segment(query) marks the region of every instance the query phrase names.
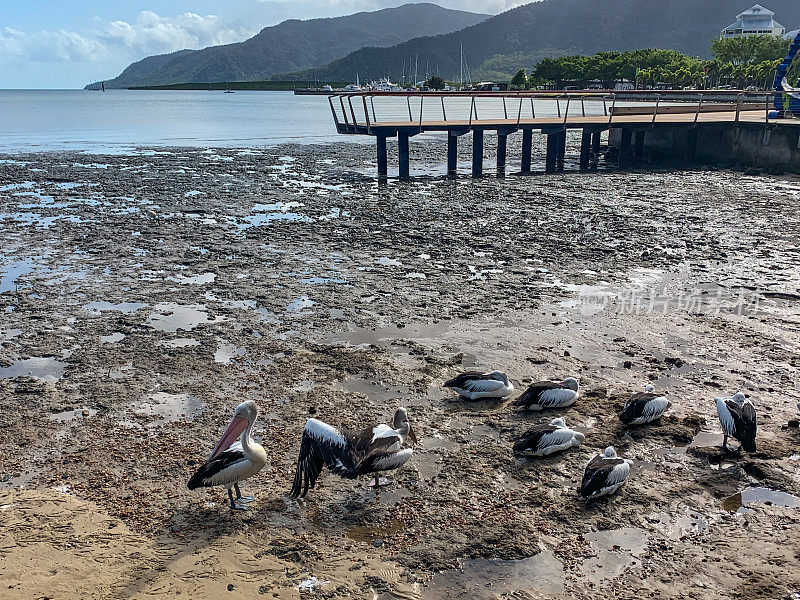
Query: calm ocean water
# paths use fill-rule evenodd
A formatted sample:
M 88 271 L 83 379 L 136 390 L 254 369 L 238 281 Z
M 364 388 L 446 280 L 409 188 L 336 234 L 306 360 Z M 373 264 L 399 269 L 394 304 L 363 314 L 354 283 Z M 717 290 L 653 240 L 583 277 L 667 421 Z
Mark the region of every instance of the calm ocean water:
M 143 91 L 111 90 L 104 93 L 79 90 L 0 90 L 0 152 L 16 152 L 65 149 L 98 152 L 126 152 L 137 146 L 264 146 L 287 142 L 310 143 L 337 141 L 356 141 L 350 136 L 337 136 L 326 96 L 295 96 L 290 92 L 257 92 L 237 91 L 230 95 L 219 91 Z

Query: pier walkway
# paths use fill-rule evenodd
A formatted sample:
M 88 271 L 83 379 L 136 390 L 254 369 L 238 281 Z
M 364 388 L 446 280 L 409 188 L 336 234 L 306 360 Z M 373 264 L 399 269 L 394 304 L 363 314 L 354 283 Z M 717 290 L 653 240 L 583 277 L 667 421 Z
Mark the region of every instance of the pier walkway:
M 547 135 L 545 173 L 563 169 L 567 130 L 581 130 L 580 169 L 589 169 L 597 166 L 601 133 L 613 130 L 618 143 L 618 165 L 624 168 L 642 159 L 647 133 L 680 138 L 686 157 L 697 155 L 698 129 L 707 128 L 729 131 L 738 139 L 737 129 L 761 128 L 766 146 L 773 130 L 789 128 L 790 135 L 800 134 L 800 120 L 788 118 L 771 119 L 769 115 L 772 92 L 689 91 L 685 92 L 627 92 L 572 92 L 372 92 L 331 95 L 328 99 L 337 131 L 342 134 L 369 135 L 376 137 L 378 174 L 381 179 L 388 177 L 386 142 L 388 138 L 398 138 L 398 175 L 403 180 L 410 176 L 409 139 L 418 134 L 428 132 L 446 132 L 448 141 L 447 172 L 451 177 L 457 173 L 458 138 L 468 134 L 472 134 L 472 176 L 479 177 L 483 174 L 484 132 L 493 130 L 497 136 L 497 167 L 499 174 L 505 171 L 508 135 L 518 132 L 522 134 L 521 172 L 531 172 L 533 132 Z M 673 136 L 676 129 L 685 133 L 680 136 Z

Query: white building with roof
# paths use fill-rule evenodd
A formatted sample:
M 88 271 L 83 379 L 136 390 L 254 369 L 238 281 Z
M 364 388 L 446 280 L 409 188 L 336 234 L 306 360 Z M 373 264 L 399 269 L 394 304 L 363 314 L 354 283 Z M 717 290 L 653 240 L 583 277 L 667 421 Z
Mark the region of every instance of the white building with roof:
M 785 27 L 774 20 L 775 13 L 760 5 L 757 4 L 736 16 L 736 21 L 721 31 L 721 38 L 741 37 L 751 35 L 770 35 L 783 36 L 786 32 Z

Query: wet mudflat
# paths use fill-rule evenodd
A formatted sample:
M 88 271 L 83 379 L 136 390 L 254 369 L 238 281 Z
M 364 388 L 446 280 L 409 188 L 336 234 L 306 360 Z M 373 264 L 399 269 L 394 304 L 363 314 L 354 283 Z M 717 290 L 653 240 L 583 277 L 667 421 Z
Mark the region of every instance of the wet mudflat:
M 0 480 L 0 551 L 12 599 L 43 591 L 54 597 L 85 597 L 87 571 L 99 595 L 126 597 L 306 597 L 451 598 L 460 590 L 474 598 L 634 598 L 646 593 L 675 598 L 782 598 L 800 591 L 797 551 L 800 431 L 786 424 L 797 417 L 800 313 L 799 182 L 791 178 L 708 170 L 550 175 L 447 181 L 432 177 L 380 188 L 372 179 L 372 147 L 343 145 L 247 149 L 161 149 L 121 157 L 57 153 L 5 156 L 0 161 Z M 325 477 L 303 504 L 287 499 L 303 424 L 310 415 L 354 429 L 388 419 L 397 405 L 407 405 L 420 441 L 409 464 L 379 496 L 364 484 Z M 269 467 L 242 488 L 257 497 L 250 513 L 229 515 L 223 490 L 188 492 L 184 482 L 206 456 L 239 400 L 256 399 L 262 414 L 255 433 L 270 455 Z M 573 407 L 545 414 L 524 413 L 505 402 L 466 403 L 450 397 L 440 385 L 461 369 L 504 368 L 521 391 L 531 380 L 578 376 L 583 395 Z M 759 410 L 759 451 L 753 455 L 722 455 L 713 397 L 743 389 Z M 575 492 L 585 461 L 608 444 L 636 462 L 632 477 L 612 500 L 586 503 Z M 587 435 L 583 447 L 540 460 L 513 457 L 510 445 L 527 427 L 558 416 Z M 626 396 L 650 382 L 669 395 L 674 407 L 658 424 L 626 430 L 616 417 Z M 435 174 L 441 169 L 442 143 L 414 144 L 414 163 Z

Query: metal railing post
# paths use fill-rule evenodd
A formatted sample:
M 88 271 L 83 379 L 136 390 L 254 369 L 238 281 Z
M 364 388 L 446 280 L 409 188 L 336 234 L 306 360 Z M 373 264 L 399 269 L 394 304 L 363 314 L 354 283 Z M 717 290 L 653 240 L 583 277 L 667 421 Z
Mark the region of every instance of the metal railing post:
M 702 105 L 703 100 L 703 96 L 700 92 L 699 97 L 698 104 L 694 119 L 694 124 L 697 124 Z
M 507 120 L 508 118 L 506 103 L 505 96 L 503 96 L 502 99 L 503 106 L 504 112 L 504 119 Z
M 471 127 L 473 112 L 475 101 L 475 99 L 473 95 L 471 98 L 470 112 L 469 117 L 469 126 Z
M 421 95 L 420 98 L 419 120 L 419 128 L 420 132 L 422 131 L 423 113 L 423 108 L 424 96 Z
M 568 94 L 566 97 L 567 100 L 564 115 L 564 125 L 566 125 L 568 118 L 570 102 L 571 97 Z
M 350 109 L 354 124 L 354 127 L 358 125 L 355 115 L 354 109 L 352 103 L 352 97 L 350 94 L 348 97 L 348 103 L 350 107 Z
M 367 129 L 368 133 L 371 133 L 371 127 L 368 106 L 367 108 L 366 96 L 362 96 L 364 112 L 365 112 L 365 116 Z
M 616 95 L 612 93 L 612 104 L 611 108 L 608 113 L 608 125 L 610 126 L 614 115 L 614 111 L 616 100 Z
M 410 103 L 410 96 L 406 96 L 408 109 L 409 121 L 412 122 L 413 122 L 413 118 Z
M 742 95 L 740 92 L 737 96 L 736 112 L 735 117 L 735 122 L 738 123 L 740 119 L 741 105 L 741 99 Z
M 656 121 L 656 118 L 658 113 L 658 109 L 660 101 L 660 95 L 659 93 L 656 97 L 656 103 L 654 109 L 653 118 L 650 125 L 654 125 Z
M 445 108 L 444 96 L 440 96 L 441 103 L 442 109 L 443 119 L 446 123 L 447 120 Z
M 349 128 L 349 122 L 347 117 L 347 113 L 344 105 L 343 98 L 341 95 L 339 97 L 342 111 L 346 126 Z
M 560 105 L 559 98 L 557 95 L 556 98 L 557 110 L 558 118 L 561 118 L 561 110 Z
M 585 108 L 585 100 L 584 96 L 581 96 L 581 101 L 582 117 L 586 117 Z
M 329 105 L 331 109 L 337 131 L 338 131 L 339 123 L 338 117 L 335 112 L 335 110 L 333 106 L 332 100 L 334 96 L 329 96 L 328 99 L 329 101 Z
M 519 101 L 519 106 L 517 124 L 518 128 L 521 120 L 521 115 L 523 100 L 522 96 L 520 96 Z
M 374 96 L 370 96 L 370 102 L 372 110 L 373 118 L 373 122 L 377 121 L 375 114 L 374 100 Z

